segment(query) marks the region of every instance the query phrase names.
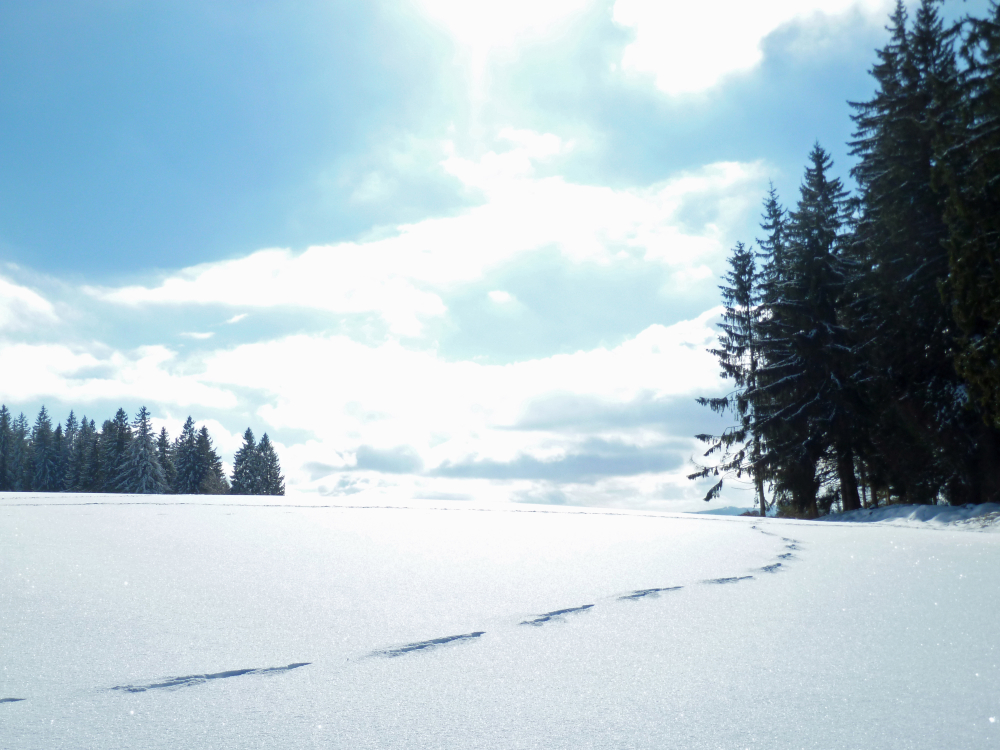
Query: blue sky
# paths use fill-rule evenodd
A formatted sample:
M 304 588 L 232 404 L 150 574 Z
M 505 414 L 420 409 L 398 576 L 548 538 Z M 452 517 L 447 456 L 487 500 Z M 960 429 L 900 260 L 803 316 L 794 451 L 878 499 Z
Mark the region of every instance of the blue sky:
M 43 402 L 60 418 L 71 408 L 99 419 L 146 404 L 173 434 L 188 413 L 208 424 L 228 460 L 247 425 L 276 439 L 291 490 L 339 496 L 355 492 L 696 510 L 704 488 L 682 478 L 698 449 L 690 435 L 721 426 L 691 400 L 724 389 L 710 355 L 719 276 L 733 242 L 754 239 L 763 194 L 772 179 L 786 205 L 793 204 L 808 149 L 819 139 L 847 178 L 851 124 L 846 100 L 864 100 L 873 89 L 867 71 L 884 39 L 889 4 L 880 0 L 817 0 L 703 5 L 652 0 L 313 2 L 67 2 L 0 5 L 0 359 L 0 400 L 32 417 Z M 748 506 L 750 493 L 734 491 L 722 501 Z M 984 5 L 950 3 L 949 15 Z

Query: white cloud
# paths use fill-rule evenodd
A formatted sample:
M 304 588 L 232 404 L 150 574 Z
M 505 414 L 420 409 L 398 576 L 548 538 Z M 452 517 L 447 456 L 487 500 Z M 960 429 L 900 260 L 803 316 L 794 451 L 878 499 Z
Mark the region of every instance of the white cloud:
M 744 0 L 720 0 L 714 3 L 693 3 L 681 0 L 616 0 L 612 16 L 616 22 L 634 30 L 635 39 L 625 50 L 621 66 L 624 70 L 652 74 L 659 89 L 671 95 L 702 91 L 713 86 L 729 73 L 750 70 L 762 60 L 761 43 L 764 38 L 784 24 L 818 13 L 833 15 L 859 10 L 869 15 L 874 21 L 883 19 L 890 6 L 887 0 L 768 0 L 764 2 L 748 2 Z
M 513 300 L 513 296 L 508 292 L 501 290 L 495 290 L 488 293 L 489 298 L 494 302 L 498 304 L 503 304 L 511 302 Z
M 448 361 L 431 352 L 413 351 L 393 342 L 371 347 L 342 336 L 300 335 L 219 351 L 207 358 L 200 380 L 219 389 L 254 390 L 261 392 L 259 415 L 270 428 L 307 430 L 316 437 L 289 450 L 286 469 L 292 482 L 307 486 L 313 480 L 305 465 L 319 463 L 333 470 L 352 467 L 359 444 L 386 451 L 404 447 L 415 452 L 428 469 L 473 458 L 504 462 L 526 454 L 541 460 L 559 459 L 595 436 L 639 446 L 663 441 L 671 426 L 616 426 L 580 433 L 522 427 L 538 400 L 551 395 L 593 399 L 612 408 L 639 400 L 654 401 L 685 396 L 721 388 L 714 359 L 704 351 L 717 335 L 711 325 L 720 311 L 713 309 L 693 320 L 669 326 L 654 325 L 621 345 L 499 366 Z
M 235 315 L 224 322 L 230 324 L 234 324 L 239 322 L 247 317 L 248 313 L 243 313 Z
M 191 362 L 183 366 L 177 362 L 175 353 L 162 346 L 142 347 L 132 352 L 102 351 L 105 347 L 93 346 L 97 353 L 60 344 L 0 343 L 0 361 L 17 363 L 16 367 L 6 368 L 0 383 L 0 400 L 10 403 L 55 398 L 68 403 L 82 405 L 96 401 L 146 400 L 187 407 L 193 405 L 230 409 L 237 404 L 231 392 L 204 383 L 184 370 L 191 367 Z
M 52 304 L 32 290 L 14 283 L 0 276 L 0 331 L 10 331 L 27 329 L 39 324 L 53 323 L 58 319 Z
M 593 0 L 478 0 L 474 3 L 467 0 L 418 0 L 418 4 L 427 15 L 447 29 L 458 43 L 470 51 L 474 58 L 483 58 L 494 48 L 511 46 L 527 38 L 546 37 L 557 31 L 567 19 L 584 11 L 593 4 Z
M 166 279 L 158 286 L 87 290 L 108 301 L 123 304 L 223 304 L 247 308 L 286 306 L 314 308 L 338 314 L 373 313 L 382 317 L 396 336 L 420 336 L 424 320 L 447 313 L 441 295 L 446 291 L 481 279 L 488 271 L 523 254 L 555 248 L 574 262 L 608 264 L 633 256 L 668 266 L 680 281 L 709 274 L 706 263 L 721 253 L 726 226 L 742 216 L 757 201 L 763 166 L 758 163 L 717 163 L 642 189 L 621 189 L 568 182 L 560 177 L 539 177 L 534 174 L 535 161 L 563 152 L 571 146 L 554 135 L 507 129 L 500 134 L 514 146 L 503 153 L 490 152 L 475 160 L 451 153 L 441 167 L 483 195 L 484 203 L 455 216 L 433 218 L 400 227 L 395 235 L 377 240 L 311 247 L 299 255 L 285 249 L 260 250 L 244 258 L 194 266 Z M 680 213 L 693 200 L 717 218 L 697 228 L 683 228 Z
M 184 332 L 179 334 L 180 336 L 197 340 L 206 340 L 211 338 L 215 335 L 214 332 Z

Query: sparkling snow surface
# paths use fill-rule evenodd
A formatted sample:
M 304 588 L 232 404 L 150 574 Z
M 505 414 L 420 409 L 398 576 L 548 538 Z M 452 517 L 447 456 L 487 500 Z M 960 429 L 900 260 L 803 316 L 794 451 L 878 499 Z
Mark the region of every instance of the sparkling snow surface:
M 274 506 L 236 498 L 31 495 L 0 494 L 0 748 L 35 748 L 594 748 L 824 748 L 1000 748 L 1000 534 L 952 530 L 509 505 L 489 507 L 431 501 L 409 507 Z

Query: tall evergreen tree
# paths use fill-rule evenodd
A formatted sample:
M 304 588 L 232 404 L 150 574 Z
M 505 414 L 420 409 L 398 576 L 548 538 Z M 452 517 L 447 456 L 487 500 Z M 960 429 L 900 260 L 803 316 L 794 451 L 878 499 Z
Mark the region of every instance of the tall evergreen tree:
M 157 450 L 157 457 L 163 472 L 165 486 L 163 492 L 172 492 L 176 484 L 176 470 L 174 465 L 172 452 L 168 434 L 165 427 L 162 426 L 156 442 Z
M 12 424 L 8 470 L 10 479 L 10 489 L 14 491 L 29 491 L 31 478 L 29 462 L 29 429 L 27 417 L 21 412 Z
M 0 491 L 9 491 L 13 488 L 10 467 L 13 437 L 12 432 L 12 421 L 10 412 L 5 405 L 0 405 Z
M 133 425 L 132 438 L 126 449 L 126 458 L 121 486 L 124 492 L 140 494 L 159 494 L 164 491 L 165 483 L 162 469 L 159 462 L 150 415 L 146 407 L 142 406 L 136 416 Z
M 285 492 L 284 478 L 281 473 L 280 462 L 268 435 L 264 433 L 258 445 L 258 449 L 262 468 L 260 489 L 256 494 L 283 496 Z
M 1000 14 L 1000 4 L 992 2 L 986 17 L 968 19 L 969 32 L 961 49 L 965 67 L 961 87 L 964 98 L 959 125 L 950 136 L 939 173 L 948 189 L 946 219 L 950 232 L 946 245 L 950 275 L 944 290 L 960 332 L 956 346 L 956 366 L 968 385 L 972 398 L 983 409 L 985 420 L 993 427 L 1000 427 Z M 995 441 L 995 433 L 991 432 L 985 439 Z
M 199 458 L 197 442 L 198 436 L 195 429 L 193 420 L 190 415 L 185 422 L 174 446 L 174 460 L 176 472 L 175 493 L 180 494 L 198 494 L 203 476 L 202 463 Z
M 53 455 L 54 459 L 53 478 L 53 482 L 50 491 L 57 492 L 65 491 L 66 453 L 65 442 L 63 430 L 61 424 L 57 424 L 53 433 Z
M 104 492 L 104 478 L 105 474 L 102 461 L 101 436 L 98 432 L 94 420 L 88 421 L 84 417 L 84 425 L 78 438 L 81 442 L 81 458 L 78 491 L 83 492 Z
M 739 242 L 733 250 L 729 260 L 730 269 L 724 278 L 726 283 L 721 287 L 724 309 L 718 348 L 708 350 L 719 359 L 723 377 L 733 381 L 735 389 L 726 396 L 718 398 L 697 398 L 698 403 L 709 406 L 715 413 L 731 412 L 736 423 L 719 435 L 702 434 L 695 437 L 710 446 L 704 457 L 719 453 L 717 465 L 701 467 L 688 478 L 695 479 L 711 476 L 720 478 L 709 490 L 704 499 L 708 501 L 720 493 L 726 476 L 741 478 L 745 473 L 750 478 L 756 492 L 755 501 L 762 516 L 766 514 L 767 502 L 764 493 L 764 467 L 761 435 L 755 430 L 756 421 L 754 417 L 757 372 L 760 355 L 758 337 L 759 324 L 758 283 L 754 250 Z
M 101 442 L 101 459 L 104 472 L 104 492 L 125 492 L 127 485 L 126 475 L 127 469 L 127 450 L 132 437 L 132 431 L 127 414 L 123 408 L 119 408 L 113 420 L 106 421 L 102 429 Z
M 57 450 L 54 444 L 52 424 L 46 408 L 42 405 L 31 433 L 30 454 L 31 489 L 36 491 L 47 492 L 55 491 L 57 475 L 57 464 L 56 460 Z
M 256 494 L 255 489 L 261 482 L 262 467 L 258 450 L 252 430 L 248 427 L 243 436 L 244 441 L 243 445 L 236 453 L 234 457 L 233 471 L 231 483 L 231 494 L 242 495 Z
M 839 322 L 838 313 L 844 301 L 848 271 L 839 252 L 840 232 L 844 217 L 846 194 L 839 179 L 829 178 L 831 160 L 818 144 L 812 149 L 796 210 L 789 215 L 786 270 L 768 307 L 769 319 L 766 328 L 766 363 L 760 370 L 762 398 L 769 410 L 760 416 L 759 430 L 767 436 L 769 458 L 777 484 L 791 495 L 796 514 L 818 515 L 817 494 L 820 484 L 816 469 L 827 451 L 833 451 L 844 509 L 860 507 L 854 464 L 854 432 L 861 405 L 852 370 L 852 346 L 849 333 Z
M 214 448 L 207 427 L 203 426 L 199 431 L 196 442 L 196 453 L 200 467 L 201 477 L 198 490 L 199 494 L 228 494 L 230 490 L 229 484 L 222 467 L 221 460 Z

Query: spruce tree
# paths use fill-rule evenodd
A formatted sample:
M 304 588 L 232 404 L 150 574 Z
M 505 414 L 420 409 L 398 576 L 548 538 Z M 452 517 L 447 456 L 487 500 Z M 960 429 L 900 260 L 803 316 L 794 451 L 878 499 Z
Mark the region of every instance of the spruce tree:
M 127 485 L 126 475 L 127 469 L 127 450 L 132 437 L 132 432 L 128 417 L 123 408 L 119 408 L 113 420 L 106 421 L 102 430 L 101 441 L 101 453 L 102 467 L 104 471 L 104 492 L 125 492 Z
M 40 492 L 48 492 L 55 491 L 57 465 L 52 424 L 44 404 L 40 410 L 31 433 L 30 454 L 31 489 Z
M 812 149 L 796 210 L 789 215 L 785 278 L 778 284 L 767 310 L 772 317 L 767 326 L 766 361 L 760 372 L 762 396 L 769 408 L 757 428 L 767 436 L 769 459 L 777 484 L 791 495 L 795 514 L 818 515 L 817 496 L 821 480 L 817 473 L 821 459 L 832 450 L 845 511 L 860 506 L 854 466 L 855 429 L 861 405 L 852 370 L 853 351 L 849 332 L 839 323 L 838 314 L 844 300 L 849 270 L 840 255 L 840 232 L 844 217 L 846 194 L 839 179 L 830 179 L 831 159 L 818 144 Z
M 53 433 L 53 455 L 54 459 L 53 480 L 50 491 L 57 492 L 65 491 L 66 453 L 64 435 L 61 423 L 57 424 Z
M 201 479 L 198 489 L 199 494 L 228 494 L 230 490 L 229 484 L 222 467 L 221 460 L 214 448 L 207 427 L 203 426 L 199 431 L 196 442 L 196 451 L 201 473 Z
M 175 486 L 174 490 L 178 494 L 198 494 L 203 476 L 202 465 L 198 455 L 197 436 L 192 418 L 189 416 L 185 422 L 174 446 L 174 461 L 176 472 Z
M 258 494 L 256 490 L 261 481 L 260 476 L 262 472 L 260 457 L 252 430 L 248 427 L 243 436 L 244 441 L 243 445 L 236 453 L 234 457 L 233 471 L 231 485 L 231 494 L 242 495 Z
M 10 480 L 10 489 L 14 491 L 29 491 L 31 477 L 29 463 L 29 429 L 27 417 L 21 412 L 13 422 L 11 429 L 11 438 L 8 469 Z
M 13 489 L 10 469 L 12 445 L 13 440 L 11 415 L 6 405 L 0 405 L 0 491 L 9 491 Z
M 85 416 L 78 439 L 80 443 L 79 470 L 79 477 L 76 491 L 83 492 L 104 492 L 104 470 L 102 462 L 101 436 L 97 431 L 94 420 L 87 421 Z
M 698 398 L 697 402 L 721 414 L 732 412 L 735 424 L 720 435 L 701 434 L 695 437 L 710 445 L 704 457 L 719 453 L 717 465 L 701 467 L 687 478 L 720 477 L 703 498 L 707 501 L 720 494 L 726 476 L 742 478 L 745 473 L 751 480 L 756 492 L 755 502 L 762 516 L 766 515 L 767 503 L 763 490 L 764 470 L 761 435 L 755 430 L 755 405 L 753 395 L 757 393 L 756 381 L 759 358 L 758 331 L 759 327 L 758 284 L 755 253 L 740 241 L 733 250 L 729 260 L 730 269 L 724 278 L 725 284 L 721 286 L 724 309 L 718 348 L 708 350 L 719 359 L 723 377 L 734 382 L 735 389 L 726 396 L 717 398 Z
M 161 494 L 165 487 L 163 472 L 159 462 L 150 415 L 146 407 L 142 406 L 137 414 L 133 425 L 132 438 L 126 449 L 126 458 L 121 485 L 124 492 L 139 494 Z
M 265 432 L 258 445 L 261 465 L 261 482 L 259 491 L 253 494 L 281 496 L 285 494 L 284 478 L 281 474 L 280 461 L 268 436 Z
M 974 400 L 983 410 L 985 422 L 1000 429 L 1000 14 L 1000 4 L 992 2 L 986 18 L 968 18 L 969 32 L 961 49 L 965 68 L 961 83 L 963 98 L 959 128 L 952 132 L 942 159 L 939 173 L 948 189 L 946 219 L 950 231 L 946 246 L 948 253 L 949 274 L 945 292 L 959 330 L 955 362 Z
M 157 448 L 157 457 L 163 472 L 164 482 L 165 486 L 163 492 L 172 492 L 176 482 L 176 470 L 174 465 L 172 452 L 168 434 L 165 427 L 162 426 L 156 442 Z

